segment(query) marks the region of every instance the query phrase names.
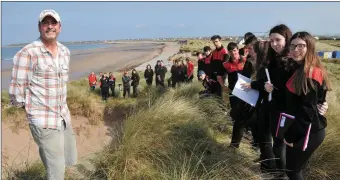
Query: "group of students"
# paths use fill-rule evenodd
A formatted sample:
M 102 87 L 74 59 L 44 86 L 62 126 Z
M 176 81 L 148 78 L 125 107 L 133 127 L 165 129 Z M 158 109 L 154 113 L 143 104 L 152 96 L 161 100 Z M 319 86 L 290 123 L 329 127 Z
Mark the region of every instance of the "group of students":
M 175 60 L 175 61 L 171 68 L 171 77 L 167 79 L 168 87 L 172 87 L 175 88 L 177 84 L 178 85 L 182 83 L 188 82 L 192 82 L 194 75 L 193 76 L 194 69 L 194 65 L 192 61 L 188 58 L 185 59 L 187 60 Z M 163 61 L 162 60 L 158 60 L 156 65 L 155 66 L 154 70 L 156 71 L 152 70 L 151 65 L 147 65 L 144 75 L 147 85 L 151 86 L 153 82 L 153 77 L 155 73 L 155 78 L 156 86 L 160 85 L 161 87 L 165 88 L 165 82 L 164 84 L 166 73 L 167 73 L 167 69 L 164 65 Z
M 115 91 L 116 79 L 114 75 L 110 71 L 109 75 L 101 73 L 100 71 L 99 76 L 99 86 L 101 90 L 101 93 L 103 101 L 107 101 L 107 99 L 110 95 L 109 94 L 110 89 L 113 97 L 115 96 Z M 122 75 L 123 89 L 123 96 L 125 99 L 126 95 L 130 98 L 130 93 L 131 85 L 133 88 L 133 96 L 136 97 L 138 96 L 138 89 L 140 78 L 138 72 L 134 69 L 133 68 L 131 78 L 128 74 L 128 72 L 124 72 L 123 77 Z M 93 71 L 88 77 L 90 89 L 93 91 L 95 90 L 97 83 L 97 77 L 96 75 Z M 119 86 L 121 85 L 120 83 Z M 120 91 L 120 86 L 119 89 Z
M 264 173 L 271 172 L 275 175 L 274 179 L 284 179 L 303 180 L 302 170 L 314 152 L 322 143 L 325 137 L 326 119 L 324 115 L 328 108 L 326 100 L 326 92 L 330 90 L 330 83 L 327 77 L 327 73 L 316 53 L 315 40 L 313 36 L 307 32 L 298 32 L 293 35 L 290 29 L 284 23 L 271 28 L 269 35 L 269 41 L 260 40 L 250 32 L 244 36 L 245 41 L 243 49 L 239 49 L 236 43 L 230 42 L 225 49 L 222 44 L 220 36 L 216 35 L 211 38 L 216 50 L 212 50 L 209 46 L 203 47 L 203 53 L 198 53 L 198 76 L 206 89 L 203 93 L 209 93 L 222 99 L 225 78 L 228 79 L 229 100 L 231 108 L 230 115 L 234 122 L 230 147 L 238 149 L 246 127 L 250 120 L 255 116 L 255 121 L 251 128 L 254 140 L 259 147 L 261 169 Z M 252 79 L 251 83 L 241 83 L 243 90 L 255 89 L 260 92 L 256 107 L 251 106 L 232 94 L 233 90 L 238 79 L 238 73 Z M 288 114 L 294 117 L 292 122 L 285 130 L 283 137 L 277 136 L 278 123 L 283 113 Z

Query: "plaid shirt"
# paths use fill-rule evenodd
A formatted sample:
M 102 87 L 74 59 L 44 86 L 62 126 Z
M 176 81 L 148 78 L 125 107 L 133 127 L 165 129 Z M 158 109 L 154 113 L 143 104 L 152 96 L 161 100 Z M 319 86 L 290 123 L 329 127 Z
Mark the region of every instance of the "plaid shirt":
M 25 106 L 27 117 L 30 123 L 43 128 L 60 129 L 62 120 L 65 120 L 66 124 L 70 124 L 70 113 L 66 102 L 67 94 L 67 86 L 69 70 L 70 52 L 68 48 L 58 42 L 57 41 L 59 61 L 58 62 L 59 66 L 57 69 L 55 61 L 50 53 L 40 39 L 24 47 L 14 56 L 13 61 L 12 77 L 9 89 L 9 93 L 13 104 L 20 107 Z

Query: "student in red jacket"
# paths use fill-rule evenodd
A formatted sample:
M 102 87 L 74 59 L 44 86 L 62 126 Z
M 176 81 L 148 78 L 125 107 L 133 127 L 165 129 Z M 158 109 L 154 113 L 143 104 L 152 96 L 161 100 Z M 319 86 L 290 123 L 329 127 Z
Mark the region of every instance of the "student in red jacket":
M 323 104 L 326 100 L 326 93 L 330 88 L 330 84 L 327 77 L 327 73 L 320 60 L 316 54 L 316 50 L 314 37 L 307 32 L 297 32 L 292 36 L 289 47 L 291 56 L 298 65 L 295 68 L 294 74 L 290 78 L 286 84 L 286 104 L 290 105 L 285 107 L 287 113 L 296 117 L 293 123 L 286 132 L 284 141 L 287 146 L 286 153 L 286 162 L 287 176 L 292 180 L 303 180 L 302 169 L 305 164 L 315 151 L 322 143 L 325 138 L 325 129 L 327 125 L 326 119 L 318 110 L 318 104 Z M 305 144 L 308 147 L 303 151 Z M 306 140 L 306 136 L 309 136 L 309 140 Z
M 96 76 L 94 72 L 93 72 L 89 75 L 88 80 L 89 78 L 89 85 L 92 91 L 94 91 L 96 86 L 97 80 Z
M 223 78 L 225 70 L 224 71 L 223 63 L 228 61 L 229 59 L 228 51 L 225 49 L 222 43 L 221 38 L 219 35 L 215 35 L 211 37 L 211 41 L 213 42 L 215 46 L 215 50 L 213 50 L 212 55 L 210 62 L 211 72 L 211 79 L 212 79 L 219 82 L 220 83 L 220 87 L 217 91 L 216 93 L 221 97 L 222 97 L 222 90 L 224 85 L 224 81 Z
M 194 65 L 192 61 L 188 58 L 186 58 L 187 66 L 187 80 L 188 82 L 192 82 L 194 75 L 193 76 L 194 69 Z

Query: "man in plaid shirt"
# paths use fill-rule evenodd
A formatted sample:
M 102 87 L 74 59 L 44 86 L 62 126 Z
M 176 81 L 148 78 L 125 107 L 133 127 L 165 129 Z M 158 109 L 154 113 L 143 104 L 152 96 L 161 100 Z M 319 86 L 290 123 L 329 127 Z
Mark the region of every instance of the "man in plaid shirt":
M 50 180 L 60 180 L 64 179 L 65 169 L 65 165 L 76 165 L 77 153 L 75 135 L 71 125 L 70 113 L 66 102 L 67 94 L 67 86 L 69 70 L 70 53 L 69 49 L 57 41 L 57 37 L 61 30 L 61 23 L 60 16 L 53 10 L 43 10 L 39 17 L 39 24 L 40 38 L 24 47 L 14 56 L 13 61 L 12 77 L 9 89 L 12 104 L 25 109 L 32 135 L 39 148 L 39 154 L 47 172 L 47 178 Z

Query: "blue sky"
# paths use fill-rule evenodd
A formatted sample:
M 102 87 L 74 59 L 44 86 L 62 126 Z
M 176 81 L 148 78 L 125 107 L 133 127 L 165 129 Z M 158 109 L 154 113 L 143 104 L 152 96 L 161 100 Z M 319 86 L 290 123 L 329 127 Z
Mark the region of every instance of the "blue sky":
M 280 23 L 285 23 L 291 28 L 293 32 L 304 30 L 308 31 L 314 34 L 340 34 L 340 23 L 339 16 L 340 2 L 2 2 L 2 45 L 6 45 L 16 43 L 25 43 L 35 40 L 39 35 L 37 26 L 39 13 L 45 9 L 54 9 L 60 14 L 62 21 L 62 30 L 58 40 L 65 41 L 92 40 L 107 40 L 131 38 L 176 37 L 181 37 L 210 36 L 214 34 L 227 35 L 242 35 L 248 31 L 255 32 L 265 32 L 269 31 L 271 27 Z

